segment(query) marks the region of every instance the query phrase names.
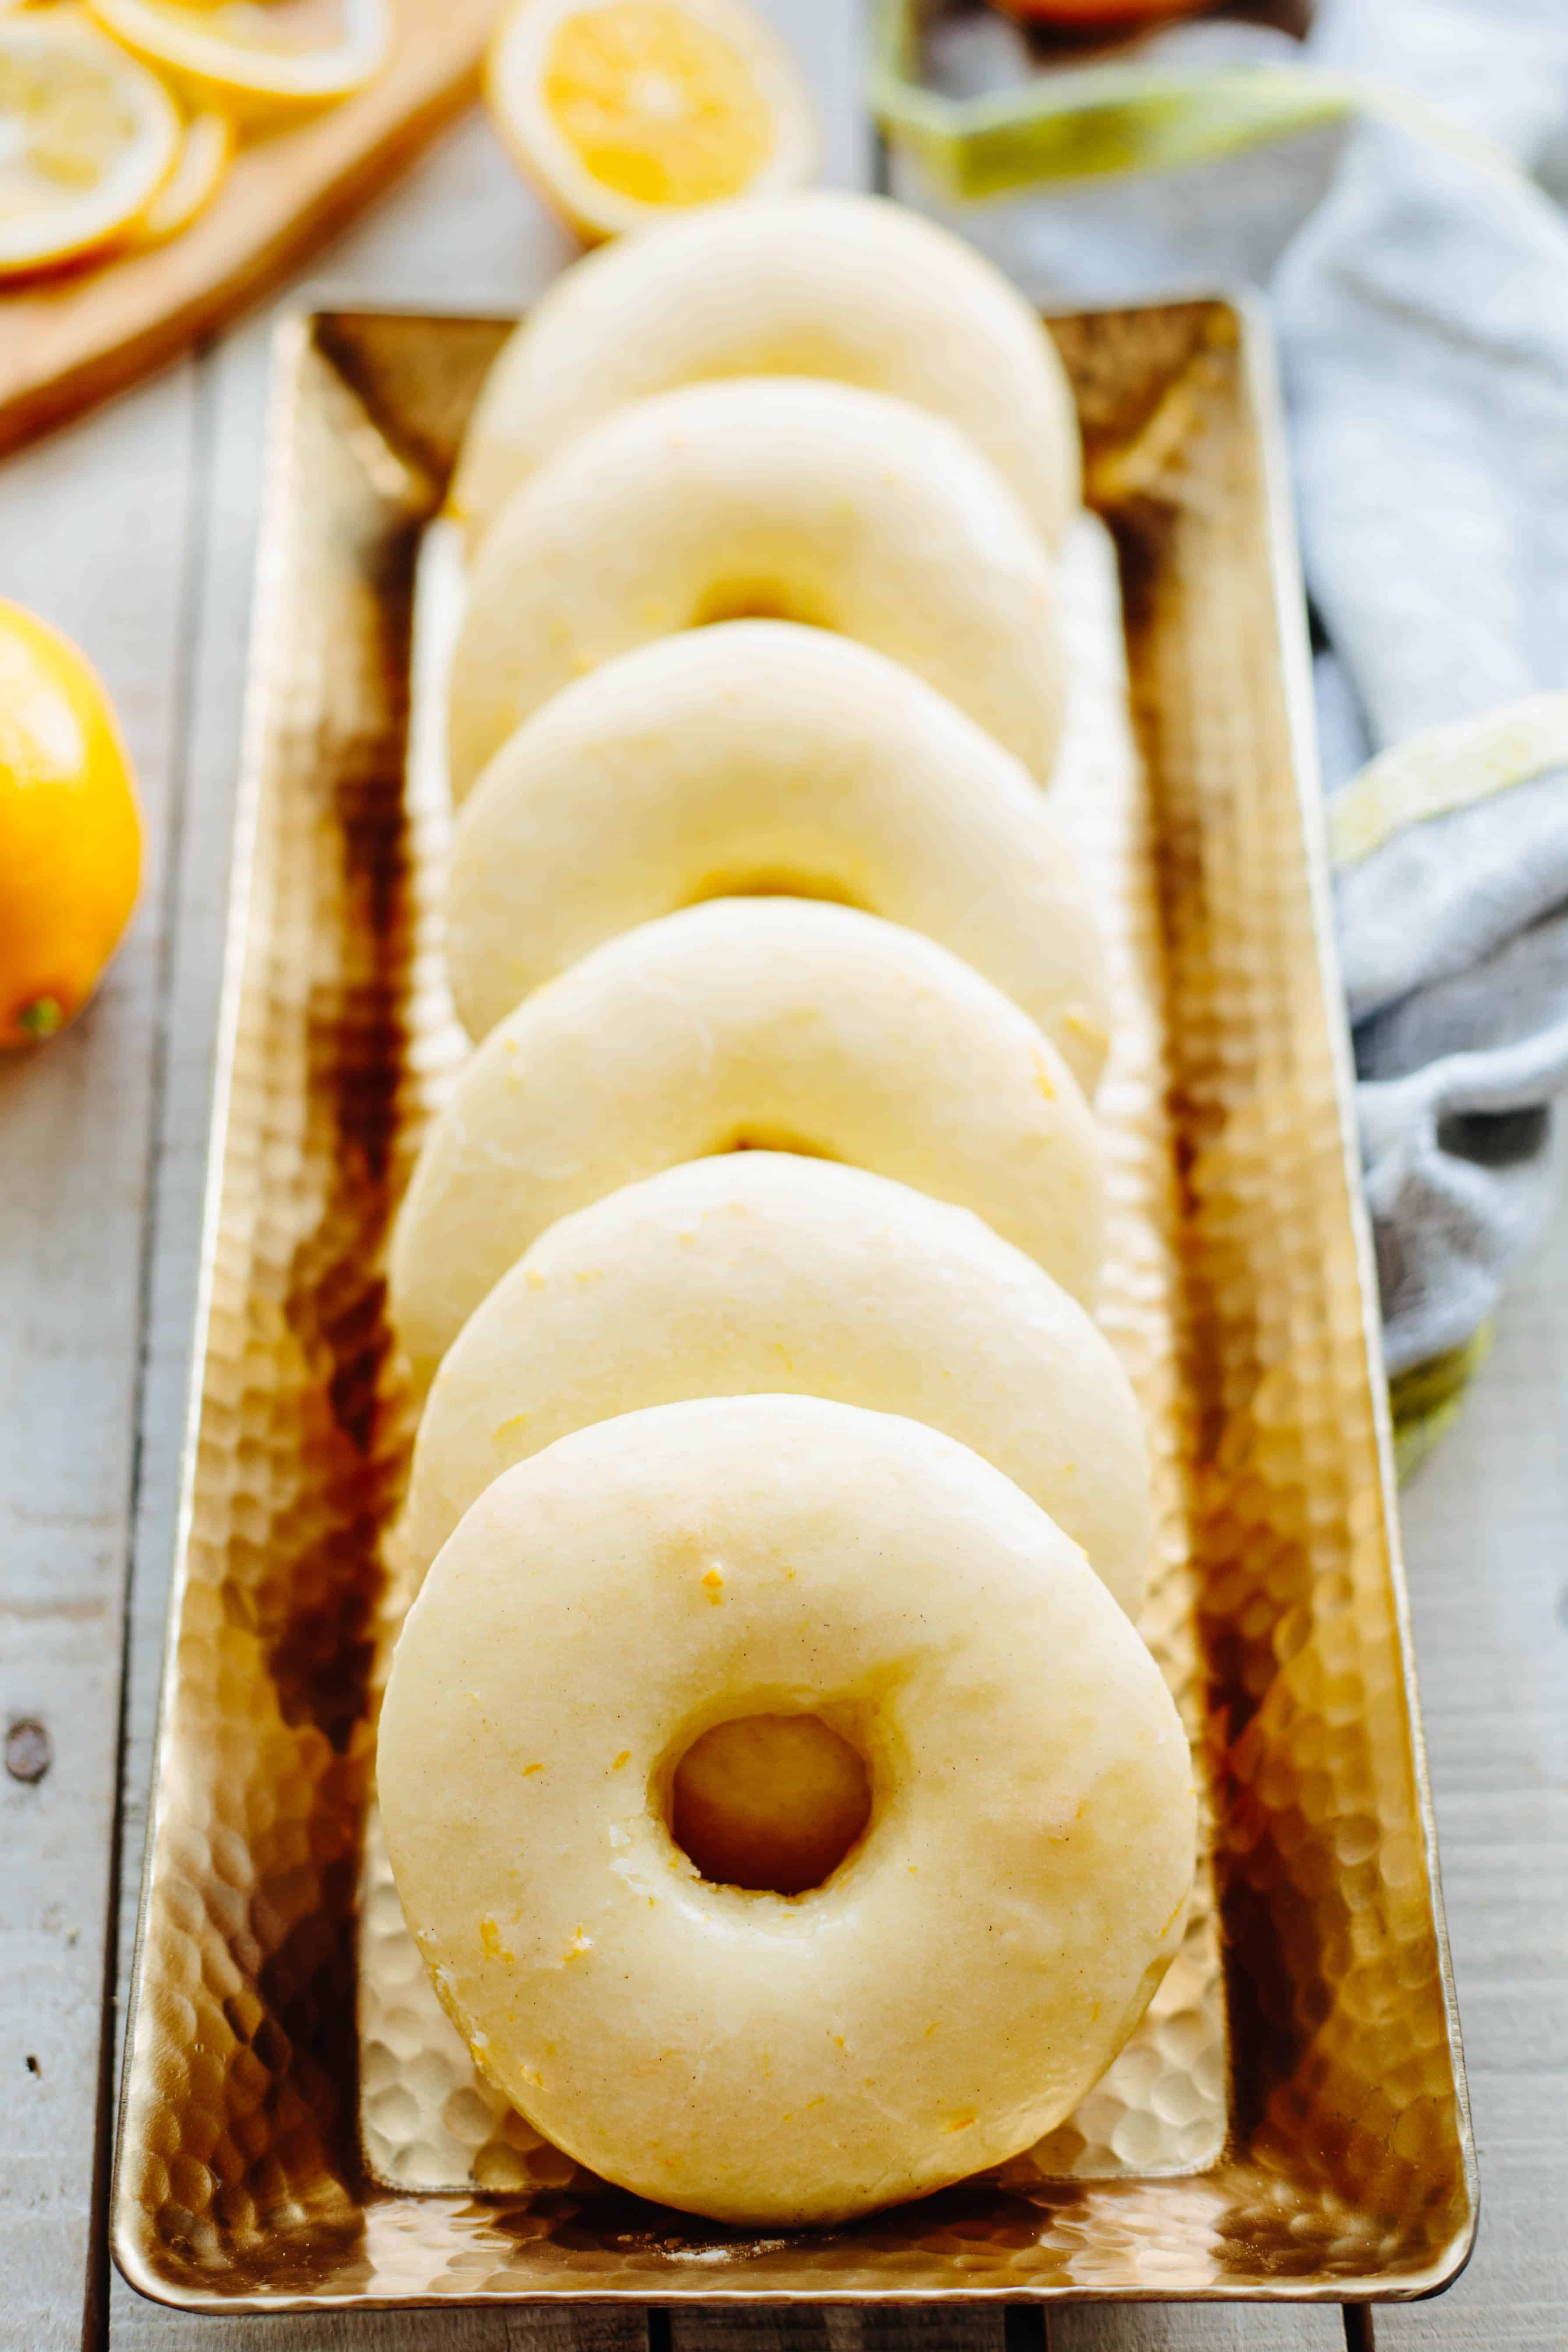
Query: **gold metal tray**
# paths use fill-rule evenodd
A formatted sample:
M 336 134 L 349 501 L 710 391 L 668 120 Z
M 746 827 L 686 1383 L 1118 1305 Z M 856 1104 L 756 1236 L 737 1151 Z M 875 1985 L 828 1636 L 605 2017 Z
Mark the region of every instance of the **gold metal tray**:
M 504 330 L 500 321 L 337 310 L 292 322 L 279 343 L 184 1489 L 113 2194 L 113 2251 L 132 2284 L 172 2304 L 218 2310 L 569 2298 L 655 2302 L 1415 2296 L 1446 2284 L 1469 2251 L 1477 2196 L 1397 1552 L 1387 1425 L 1307 723 L 1306 652 L 1267 341 L 1243 307 L 1214 299 L 1054 320 L 1086 427 L 1090 499 L 1114 540 L 1114 566 L 1075 555 L 1087 613 L 1100 575 L 1119 689 L 1080 737 L 1066 790 L 1106 912 L 1121 992 L 1117 1055 L 1103 1097 L 1115 1213 L 1105 1318 L 1138 1382 L 1154 1442 L 1160 1538 L 1145 1630 L 1186 1711 L 1208 1802 L 1200 1901 L 1186 1948 L 1142 2039 L 1069 2125 L 1005 2171 L 836 2231 L 752 2238 L 632 2200 L 458 2105 L 469 2094 L 389 2033 L 371 1789 L 375 1694 L 397 1596 L 383 1563 L 411 1434 L 383 1307 L 388 1217 L 455 1055 L 434 905 L 443 824 L 407 761 L 416 567 L 478 384 Z M 423 2194 L 386 2119 L 400 2062 L 418 2105 L 437 2106 L 467 2180 Z

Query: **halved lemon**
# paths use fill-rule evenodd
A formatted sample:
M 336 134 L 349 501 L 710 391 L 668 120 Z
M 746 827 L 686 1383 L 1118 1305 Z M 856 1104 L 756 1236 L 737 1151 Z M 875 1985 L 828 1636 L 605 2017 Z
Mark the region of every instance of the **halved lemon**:
M 280 114 L 335 103 L 365 87 L 390 51 L 393 27 L 389 0 L 89 0 L 93 15 L 105 31 L 170 80 L 196 113 L 211 110 L 226 114 L 244 128 L 263 128 Z
M 770 30 L 738 0 L 515 0 L 494 35 L 487 66 L 487 100 L 499 132 L 521 169 L 589 241 L 636 228 L 680 208 L 800 184 L 812 175 L 817 140 L 811 101 L 795 63 Z
M 236 148 L 236 133 L 228 118 L 209 110 L 199 115 L 185 127 L 179 153 L 173 169 L 136 224 L 131 240 L 138 250 L 163 243 L 181 233 L 209 204 L 226 175 Z
M 78 18 L 64 13 L 8 13 L 0 17 L 0 278 L 42 270 L 77 259 L 115 241 L 137 220 L 169 173 L 180 149 L 181 127 L 177 110 L 161 82 Z

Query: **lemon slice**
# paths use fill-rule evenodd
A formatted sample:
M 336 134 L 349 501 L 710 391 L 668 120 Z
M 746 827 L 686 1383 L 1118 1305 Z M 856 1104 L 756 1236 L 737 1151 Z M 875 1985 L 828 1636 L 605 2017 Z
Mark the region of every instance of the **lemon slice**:
M 170 79 L 195 112 L 212 110 L 226 114 L 243 127 L 262 127 L 281 113 L 333 103 L 363 89 L 380 68 L 391 48 L 392 19 L 388 0 L 218 0 L 212 5 L 186 0 L 89 0 L 102 29 Z
M 76 259 L 116 240 L 136 221 L 170 172 L 180 146 L 181 129 L 177 111 L 159 80 L 72 16 L 12 12 L 0 16 L 0 278 L 44 269 Z
M 515 0 L 494 35 L 487 68 L 487 99 L 499 132 L 521 170 L 589 240 L 623 232 L 689 206 L 800 184 L 811 175 L 817 149 L 811 100 L 791 58 L 769 29 L 736 0 Z
M 137 223 L 131 240 L 137 250 L 166 242 L 184 229 L 207 205 L 225 179 L 235 151 L 236 134 L 228 118 L 211 111 L 199 114 L 186 128 L 174 166 Z

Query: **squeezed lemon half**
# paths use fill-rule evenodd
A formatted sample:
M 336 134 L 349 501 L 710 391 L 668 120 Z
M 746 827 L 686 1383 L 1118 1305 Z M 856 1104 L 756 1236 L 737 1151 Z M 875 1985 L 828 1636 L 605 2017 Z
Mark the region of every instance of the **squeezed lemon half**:
M 800 184 L 811 175 L 816 145 L 811 103 L 795 67 L 770 30 L 736 0 L 515 0 L 494 35 L 487 72 L 487 99 L 499 132 L 524 173 L 589 240 L 619 233 L 679 209 Z
M 68 11 L 0 15 L 0 278 L 56 268 L 115 242 L 132 229 L 166 180 L 180 151 L 182 130 L 177 110 L 159 80 Z

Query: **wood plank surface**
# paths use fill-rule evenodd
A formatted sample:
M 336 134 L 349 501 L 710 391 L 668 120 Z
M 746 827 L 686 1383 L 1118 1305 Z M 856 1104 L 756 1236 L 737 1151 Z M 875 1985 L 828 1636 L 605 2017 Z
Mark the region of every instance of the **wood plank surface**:
M 1152 2304 L 1109 2304 L 1069 2307 L 1050 2314 L 1047 2330 L 1047 2352 L 1345 2352 L 1345 2330 L 1339 2306 L 1248 2305 L 1188 2305 Z
M 174 2313 L 123 2292 L 130 2301 L 116 2315 L 114 2344 L 139 2352 L 188 2352 L 209 2344 L 229 2347 L 231 2352 L 647 2352 L 647 2320 L 641 2311 L 605 2309 L 574 2314 L 556 2305 L 505 2310 L 456 2309 L 430 2312 L 324 2315 L 207 2321 Z
M 1006 2352 L 1006 2318 L 1002 2309 L 967 2310 L 961 2307 L 889 2307 L 826 2306 L 766 2310 L 672 2311 L 668 2318 L 671 2352 Z
M 1499 1318 L 1493 1352 L 1457 1424 L 1413 1481 L 1405 1504 L 1405 1542 L 1443 1872 L 1480 2168 L 1481 2220 L 1478 2250 L 1467 2273 L 1443 2298 L 1377 2314 L 1378 2352 L 1560 2352 L 1568 2345 L 1568 1201 L 1562 1202 L 1547 1243 L 1513 1286 Z
M 100 2045 L 110 1930 L 128 1530 L 132 1495 L 150 1148 L 156 1115 L 165 845 L 175 793 L 182 693 L 183 586 L 192 478 L 193 389 L 188 371 L 7 467 L 0 483 L 0 593 L 37 610 L 84 646 L 112 693 L 142 785 L 150 854 L 140 917 L 96 1003 L 44 1050 L 0 1056 L 0 1734 L 16 1731 L 10 1760 L 38 1778 L 0 1777 L 0 2339 L 36 2352 L 69 2352 L 97 2323 L 104 2273 L 98 2250 L 104 2074 Z

